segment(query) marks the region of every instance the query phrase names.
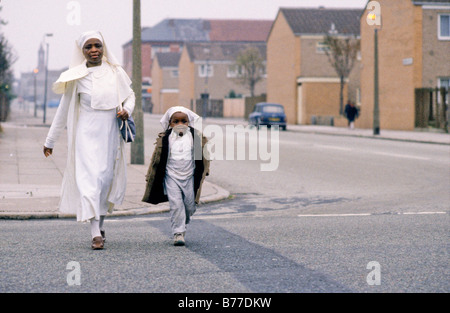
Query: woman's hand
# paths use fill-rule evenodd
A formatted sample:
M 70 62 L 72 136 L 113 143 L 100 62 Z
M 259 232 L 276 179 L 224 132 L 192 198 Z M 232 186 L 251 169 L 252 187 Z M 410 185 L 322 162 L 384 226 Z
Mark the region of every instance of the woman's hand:
M 117 117 L 119 117 L 123 120 L 125 121 L 126 120 L 129 118 L 129 115 L 127 111 L 125 110 L 121 110 L 123 111 L 119 111 L 117 114 Z
M 44 146 L 43 151 L 43 152 L 46 158 L 47 157 L 49 156 L 52 155 L 53 148 L 52 150 L 52 148 L 48 148 Z

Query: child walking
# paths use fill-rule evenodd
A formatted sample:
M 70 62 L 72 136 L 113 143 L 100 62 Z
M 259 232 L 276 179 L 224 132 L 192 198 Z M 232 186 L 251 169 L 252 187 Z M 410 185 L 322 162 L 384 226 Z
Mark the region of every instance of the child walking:
M 195 211 L 200 198 L 201 188 L 204 179 L 209 173 L 209 160 L 203 156 L 203 148 L 207 141 L 200 133 L 191 126 L 199 116 L 187 108 L 180 106 L 176 106 L 171 108 L 165 113 L 160 122 L 165 131 L 158 135 L 149 168 L 146 177 L 146 189 L 142 201 L 154 204 L 169 201 L 172 232 L 175 246 L 185 246 L 185 239 L 186 227 Z

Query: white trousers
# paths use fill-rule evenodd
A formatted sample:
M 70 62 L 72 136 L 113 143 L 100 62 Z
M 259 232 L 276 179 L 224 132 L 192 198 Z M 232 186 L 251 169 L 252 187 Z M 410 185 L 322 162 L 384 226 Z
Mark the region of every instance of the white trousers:
M 194 186 L 194 180 L 193 176 L 186 180 L 178 180 L 166 175 L 165 178 L 165 186 L 169 202 L 172 228 L 172 232 L 173 234 L 186 232 L 186 226 L 189 222 L 196 209 L 195 203 Z

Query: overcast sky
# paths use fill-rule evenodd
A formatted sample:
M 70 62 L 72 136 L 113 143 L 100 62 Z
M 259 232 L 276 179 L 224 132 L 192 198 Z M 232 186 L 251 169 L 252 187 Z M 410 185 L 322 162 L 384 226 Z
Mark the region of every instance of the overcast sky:
M 0 18 L 8 23 L 0 26 L 0 30 L 6 37 L 13 48 L 18 59 L 14 66 L 15 76 L 19 77 L 21 72 L 31 72 L 37 65 L 37 52 L 46 33 L 52 33 L 53 37 L 47 39 L 50 45 L 49 62 L 49 69 L 61 69 L 69 65 L 73 43 L 83 31 L 96 29 L 102 32 L 108 46 L 120 61 L 122 61 L 122 45 L 132 38 L 132 0 L 0 0 Z M 319 7 L 364 8 L 368 0 L 141 0 L 141 27 L 153 26 L 165 18 L 253 19 L 263 19 L 274 20 L 280 7 Z

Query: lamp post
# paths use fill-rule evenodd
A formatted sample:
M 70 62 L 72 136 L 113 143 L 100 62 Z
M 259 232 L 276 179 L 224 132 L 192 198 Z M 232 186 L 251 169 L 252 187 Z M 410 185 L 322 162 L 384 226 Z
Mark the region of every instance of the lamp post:
M 44 92 L 43 111 L 43 124 L 47 123 L 46 122 L 46 118 L 47 98 L 47 90 L 48 70 L 48 64 L 49 48 L 49 44 L 50 43 L 46 42 L 46 52 L 45 71 L 45 81 Z M 50 37 L 54 35 L 52 33 L 48 33 L 44 35 L 44 42 L 46 37 Z
M 366 21 L 369 26 L 374 26 L 374 100 L 373 123 L 373 135 L 380 135 L 380 123 L 379 100 L 379 84 L 378 61 L 378 32 L 381 28 L 381 7 L 379 2 L 375 1 L 370 1 L 367 5 L 366 9 L 370 10 L 367 15 Z
M 209 68 L 210 48 L 204 48 L 204 53 L 207 55 L 205 69 L 205 89 L 204 93 L 201 94 L 202 104 L 202 116 L 203 120 L 205 120 L 207 116 L 207 115 L 209 100 L 208 84 Z
M 379 104 L 379 86 L 378 63 L 378 29 L 375 29 L 374 32 L 374 111 L 373 130 L 373 134 L 375 135 L 379 135 L 380 133 L 380 127 Z
M 37 94 L 36 87 L 37 75 L 39 71 L 38 67 L 33 70 L 34 86 L 34 117 L 37 117 Z

